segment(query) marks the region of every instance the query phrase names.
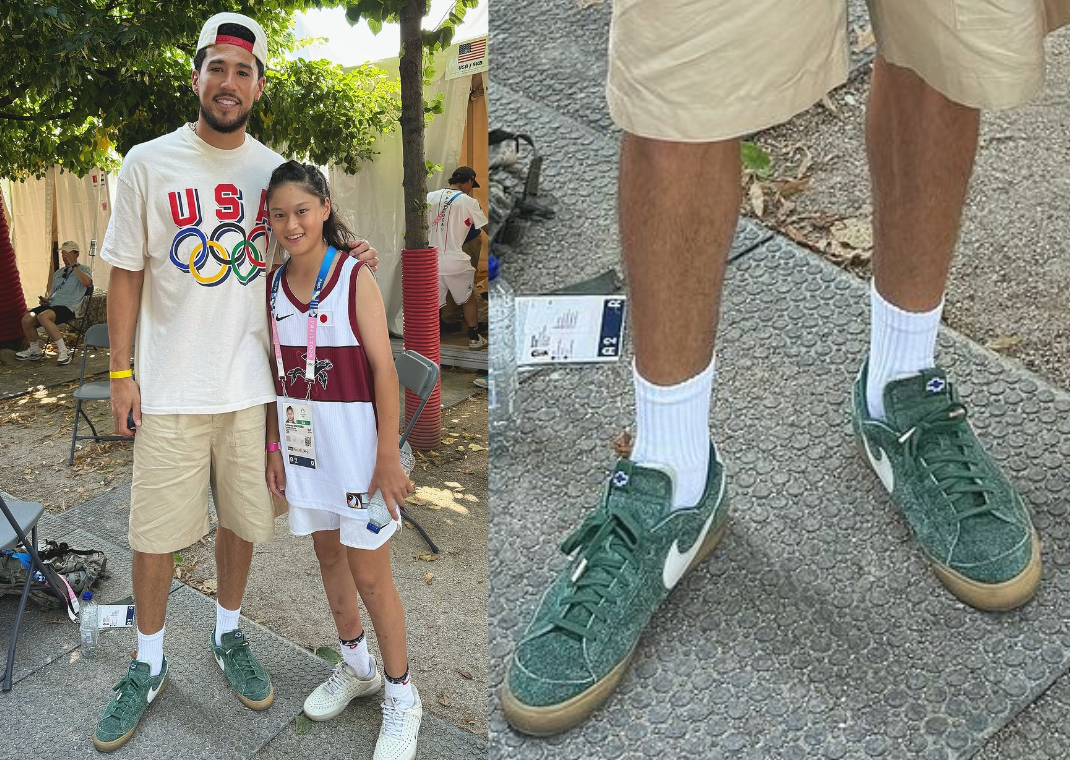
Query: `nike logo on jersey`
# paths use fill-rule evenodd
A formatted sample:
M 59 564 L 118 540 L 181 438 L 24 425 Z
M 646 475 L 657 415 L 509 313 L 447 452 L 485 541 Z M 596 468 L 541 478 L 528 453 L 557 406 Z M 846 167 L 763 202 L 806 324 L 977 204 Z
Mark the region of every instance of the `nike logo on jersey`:
M 277 322 L 285 319 L 293 315 L 291 312 L 290 314 L 280 315 L 276 315 L 275 318 Z

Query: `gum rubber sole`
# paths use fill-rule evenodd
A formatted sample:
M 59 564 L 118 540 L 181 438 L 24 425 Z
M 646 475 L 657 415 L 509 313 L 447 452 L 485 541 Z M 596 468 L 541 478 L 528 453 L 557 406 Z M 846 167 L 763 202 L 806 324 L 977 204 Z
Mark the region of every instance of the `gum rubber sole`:
M 1029 563 L 1018 576 L 1004 582 L 991 584 L 970 579 L 938 561 L 919 545 L 923 555 L 942 585 L 963 603 L 984 612 L 1007 612 L 1028 603 L 1035 595 L 1042 575 L 1041 556 L 1041 544 L 1035 528 L 1032 533 L 1032 557 Z M 856 428 L 855 432 L 860 456 L 871 470 L 872 466 L 863 436 Z M 878 478 L 885 492 L 889 493 L 882 480 Z M 905 520 L 896 508 L 896 514 Z
M 253 710 L 259 711 L 267 709 L 273 702 L 274 697 L 273 684 L 269 685 L 269 694 L 263 700 L 251 700 L 235 692 L 236 695 L 241 702 L 248 707 Z
M 548 706 L 530 706 L 521 702 L 512 694 L 507 682 L 503 684 L 501 694 L 501 709 L 508 723 L 519 732 L 536 737 L 545 737 L 563 732 L 585 721 L 615 690 L 626 672 L 636 652 L 638 642 L 627 655 L 602 678 L 583 692 L 559 704 Z M 685 573 L 685 577 L 696 567 L 707 559 L 724 537 L 728 529 L 727 508 L 719 523 L 714 525 Z
M 93 744 L 97 750 L 105 753 L 112 752 L 122 746 L 131 738 L 140 722 L 140 717 L 137 723 L 127 732 L 115 740 L 108 742 L 101 741 L 95 734 L 93 738 Z M 165 689 L 169 682 L 169 675 L 163 682 L 153 701 L 146 706 L 146 710 L 158 699 Z

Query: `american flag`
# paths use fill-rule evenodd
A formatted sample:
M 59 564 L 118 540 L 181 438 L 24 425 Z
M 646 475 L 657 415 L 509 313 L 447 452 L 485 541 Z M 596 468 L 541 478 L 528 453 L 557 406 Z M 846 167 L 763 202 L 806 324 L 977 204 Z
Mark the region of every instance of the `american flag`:
M 460 44 L 458 52 L 458 63 L 481 60 L 485 55 L 486 51 L 486 38 L 482 38 L 468 43 Z

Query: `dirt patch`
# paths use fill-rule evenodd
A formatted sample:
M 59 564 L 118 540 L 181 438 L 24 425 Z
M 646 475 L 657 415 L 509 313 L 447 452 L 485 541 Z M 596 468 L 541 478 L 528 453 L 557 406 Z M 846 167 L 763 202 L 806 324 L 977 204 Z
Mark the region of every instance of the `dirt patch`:
M 21 499 L 40 502 L 52 513 L 58 513 L 131 479 L 132 443 L 79 441 L 73 466 L 68 465 L 75 406 L 72 394 L 78 383 L 68 383 L 57 387 L 39 390 L 27 396 L 0 401 L 0 455 L 4 464 L 5 477 L 0 482 L 0 488 Z M 100 434 L 113 434 L 113 427 L 109 402 L 83 402 L 83 408 Z M 83 419 L 79 425 L 79 434 L 91 432 Z

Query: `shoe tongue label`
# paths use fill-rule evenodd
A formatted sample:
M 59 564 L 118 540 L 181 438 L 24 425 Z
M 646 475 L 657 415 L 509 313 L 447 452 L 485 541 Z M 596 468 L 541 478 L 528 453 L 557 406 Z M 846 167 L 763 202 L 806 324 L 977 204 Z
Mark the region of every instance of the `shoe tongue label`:
M 925 389 L 928 394 L 938 394 L 946 390 L 947 385 L 946 378 L 939 376 L 933 376 L 925 384 Z

